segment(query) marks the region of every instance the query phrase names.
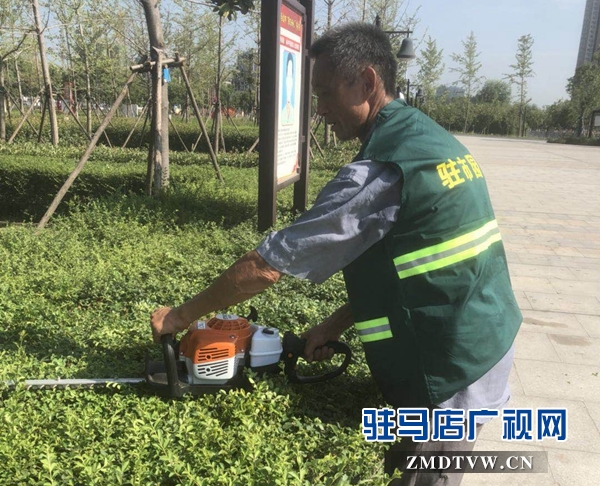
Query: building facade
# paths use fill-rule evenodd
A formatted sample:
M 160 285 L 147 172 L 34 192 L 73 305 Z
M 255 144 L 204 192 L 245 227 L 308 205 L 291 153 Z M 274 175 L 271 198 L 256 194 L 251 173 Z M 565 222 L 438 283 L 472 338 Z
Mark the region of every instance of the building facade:
M 587 62 L 591 62 L 594 54 L 599 50 L 600 36 L 600 0 L 587 0 L 583 24 L 577 63 L 576 67 L 579 67 Z

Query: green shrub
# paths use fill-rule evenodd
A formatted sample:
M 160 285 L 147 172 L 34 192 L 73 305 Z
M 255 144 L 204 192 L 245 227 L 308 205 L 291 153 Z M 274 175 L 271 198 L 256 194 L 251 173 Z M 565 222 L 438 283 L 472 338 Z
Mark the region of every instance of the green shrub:
M 556 143 L 576 145 L 596 146 L 600 146 L 600 139 L 596 138 L 580 137 L 571 136 L 569 137 L 560 138 L 548 140 L 549 143 Z
M 256 167 L 223 167 L 226 185 L 219 184 L 209 164 L 175 163 L 171 190 L 160 198 L 149 198 L 138 192 L 146 163 L 134 153 L 131 160 L 117 150 L 109 162 L 93 159 L 75 183 L 68 211 L 57 215 L 41 234 L 20 225 L 0 229 L 0 402 L 0 485 L 177 484 L 220 485 L 384 485 L 382 445 L 366 443 L 361 433 L 361 408 L 384 405 L 370 377 L 356 333 L 349 331 L 345 339 L 356 353 L 347 375 L 320 385 L 292 386 L 281 376 L 265 378 L 250 377 L 256 382 L 253 393 L 234 392 L 177 401 L 160 400 L 143 387 L 118 386 L 86 390 L 27 391 L 21 386 L 9 392 L 1 383 L 28 378 L 142 376 L 145 352 L 158 353 L 150 338 L 149 315 L 158 305 L 176 305 L 204 288 L 233 261 L 257 245 L 265 235 L 256 231 Z M 259 322 L 298 333 L 321 321 L 346 300 L 342 276 L 336 275 L 320 286 L 287 277 L 266 292 L 229 310 L 244 315 L 252 304 L 259 310 Z M 11 217 L 36 214 L 76 162 L 76 152 L 57 155 L 27 155 L 9 153 L 0 148 L 0 185 L 16 184 L 12 193 L 18 204 L 3 196 L 0 207 L 12 203 Z M 345 156 L 340 151 L 311 174 L 311 201 Z M 278 227 L 291 222 L 292 187 L 287 188 L 278 195 Z

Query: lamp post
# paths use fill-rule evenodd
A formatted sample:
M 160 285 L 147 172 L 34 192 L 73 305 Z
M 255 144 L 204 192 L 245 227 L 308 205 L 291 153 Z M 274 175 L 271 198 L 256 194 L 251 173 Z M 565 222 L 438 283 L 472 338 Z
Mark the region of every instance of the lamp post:
M 409 80 L 407 80 L 407 98 L 406 100 L 408 104 L 417 108 L 423 104 L 424 100 L 424 94 L 421 86 L 417 85 L 411 85 Z M 412 97 L 412 103 L 411 100 L 411 87 L 414 91 L 415 89 L 415 93 Z
M 409 36 L 414 32 L 410 30 L 405 30 L 403 31 L 382 31 L 386 34 L 390 35 L 403 35 L 407 36 L 402 40 L 401 46 L 396 56 L 400 61 L 404 61 L 408 62 L 416 57 L 412 41 Z M 407 79 L 406 98 L 407 102 L 409 102 L 410 92 L 409 93 L 410 85 L 410 80 Z M 375 25 L 381 29 L 381 20 L 379 15 L 377 14 L 375 18 Z M 398 96 L 400 92 L 398 88 Z

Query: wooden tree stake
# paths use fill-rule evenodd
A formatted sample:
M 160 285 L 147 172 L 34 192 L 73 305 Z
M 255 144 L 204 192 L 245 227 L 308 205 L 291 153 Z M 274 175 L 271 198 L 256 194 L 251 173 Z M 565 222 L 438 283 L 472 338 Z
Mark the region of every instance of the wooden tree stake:
M 151 100 L 149 99 L 144 106 L 141 113 L 140 114 L 137 118 L 135 123 L 133 127 L 129 133 L 122 147 L 123 148 L 125 148 L 130 139 L 134 132 L 138 124 L 142 117 L 142 116 L 146 115 L 147 110 Z
M 33 126 L 29 121 L 28 118 L 34 109 L 36 105 L 40 98 L 41 91 L 36 98 L 32 101 L 31 105 L 28 110 L 24 115 L 22 119 L 17 126 L 9 139 L 7 143 L 12 143 L 26 121 L 29 125 L 34 131 L 37 137 L 39 137 L 38 131 Z

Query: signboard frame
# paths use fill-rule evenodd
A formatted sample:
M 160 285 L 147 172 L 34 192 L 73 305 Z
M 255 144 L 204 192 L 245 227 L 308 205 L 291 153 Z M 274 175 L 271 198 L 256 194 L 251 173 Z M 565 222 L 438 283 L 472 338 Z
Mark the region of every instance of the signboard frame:
M 306 210 L 307 201 L 310 131 L 310 121 L 312 90 L 311 86 L 312 66 L 308 53 L 313 38 L 314 0 L 263 0 L 261 12 L 261 64 L 260 87 L 259 168 L 258 231 L 263 231 L 273 226 L 276 219 L 276 200 L 277 192 L 290 184 L 294 184 L 293 210 L 301 212 Z M 296 81 L 294 89 L 298 88 L 300 96 L 295 96 L 294 109 L 300 112 L 294 114 L 296 120 L 292 130 L 282 128 L 281 120 L 282 112 L 281 100 L 285 87 L 282 82 L 284 75 L 282 61 L 282 27 L 282 12 L 290 11 L 301 19 L 301 34 L 296 59 L 295 70 L 300 68 L 301 76 L 294 71 Z M 278 155 L 284 154 L 291 157 L 288 141 L 287 154 L 279 144 L 280 136 L 293 134 L 294 130 L 298 131 L 297 171 L 293 174 L 278 175 Z M 289 37 L 295 37 L 295 33 L 283 32 Z

